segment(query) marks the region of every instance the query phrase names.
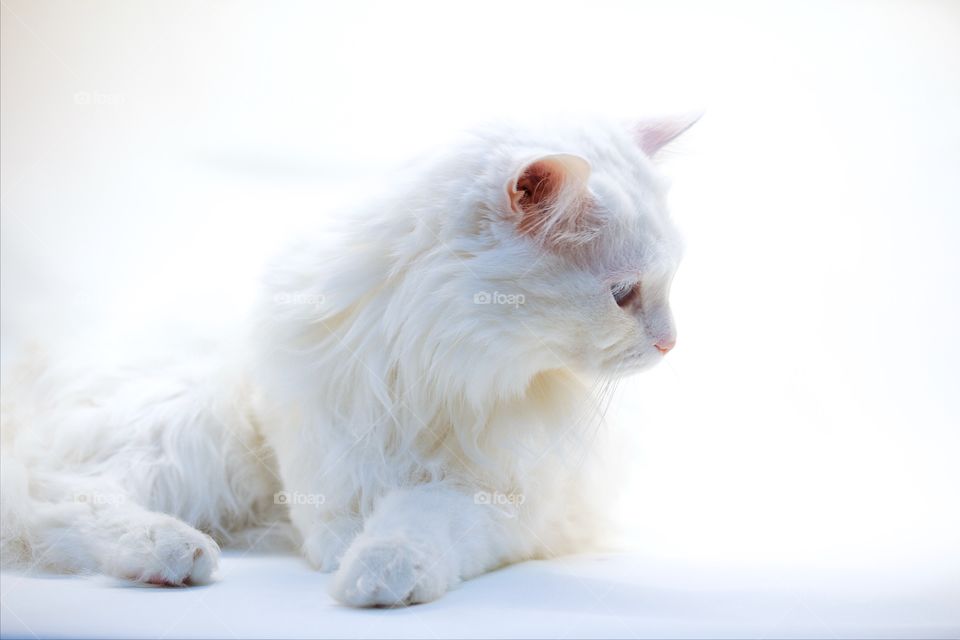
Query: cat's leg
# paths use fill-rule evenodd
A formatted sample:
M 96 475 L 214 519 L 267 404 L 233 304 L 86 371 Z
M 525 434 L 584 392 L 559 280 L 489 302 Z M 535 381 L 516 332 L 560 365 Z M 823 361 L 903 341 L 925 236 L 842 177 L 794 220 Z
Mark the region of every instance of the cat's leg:
M 81 495 L 79 500 L 56 503 L 36 502 L 28 525 L 33 565 L 49 571 L 62 572 L 100 572 L 116 577 L 147 583 L 176 586 L 208 582 L 218 562 L 219 548 L 213 539 L 173 516 L 147 510 L 131 502 L 120 494 L 95 493 Z M 109 504 L 97 503 L 108 498 Z
M 461 489 L 439 484 L 431 484 L 393 492 L 382 500 L 342 559 L 340 568 L 331 585 L 331 593 L 338 601 L 355 606 L 390 606 L 427 602 L 438 598 L 457 583 L 507 563 L 532 556 L 535 541 L 519 520 L 519 516 Z
M 315 453 L 315 447 L 303 446 L 301 437 L 284 437 L 277 433 L 272 443 L 277 456 L 284 490 L 275 494 L 274 500 L 287 506 L 290 519 L 299 539 L 302 554 L 315 569 L 325 572 L 337 570 L 342 556 L 362 527 L 362 520 L 349 500 L 353 490 L 347 484 L 335 485 L 329 480 L 338 464 L 345 465 L 345 461 L 338 459 L 328 462 Z

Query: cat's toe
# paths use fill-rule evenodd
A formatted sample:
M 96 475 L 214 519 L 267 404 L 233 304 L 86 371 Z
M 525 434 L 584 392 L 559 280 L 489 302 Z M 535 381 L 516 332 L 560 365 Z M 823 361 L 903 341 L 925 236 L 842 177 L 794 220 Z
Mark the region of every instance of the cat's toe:
M 398 606 L 427 602 L 437 599 L 445 593 L 450 582 L 434 555 L 411 544 L 392 540 L 358 540 L 343 557 L 340 568 L 331 583 L 330 592 L 333 597 L 344 604 L 357 607 Z

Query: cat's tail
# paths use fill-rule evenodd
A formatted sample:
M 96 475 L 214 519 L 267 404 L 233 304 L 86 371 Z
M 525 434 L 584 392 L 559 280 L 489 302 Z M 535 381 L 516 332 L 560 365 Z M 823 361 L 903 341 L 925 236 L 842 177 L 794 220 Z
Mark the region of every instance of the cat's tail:
M 4 382 L 0 391 L 0 566 L 7 567 L 30 563 L 31 552 L 26 529 L 29 516 L 29 503 L 28 476 L 25 466 L 12 455 L 16 428 L 14 396 L 19 395 L 21 382 L 31 374 L 26 363 L 26 358 L 20 358 L 16 364 L 4 372 Z
M 5 368 L 2 389 L 0 393 L 0 566 L 7 568 L 41 567 L 57 555 L 50 552 L 55 543 L 66 542 L 76 534 L 71 531 L 77 505 L 61 505 L 37 501 L 30 494 L 31 476 L 26 464 L 17 457 L 16 440 L 26 429 L 36 402 L 35 391 L 37 384 L 49 367 L 48 359 L 44 351 L 35 345 L 30 345 L 21 351 L 12 366 Z
M 17 460 L 3 452 L 0 456 L 0 566 L 5 568 L 25 566 L 32 563 L 32 554 L 28 530 L 30 503 L 26 468 Z
M 0 457 L 0 567 L 7 569 L 46 570 L 54 567 L 63 572 L 74 572 L 90 570 L 96 563 L 91 554 L 84 552 L 82 529 L 76 526 L 84 505 L 69 503 L 52 503 L 38 501 L 32 498 L 29 491 L 30 479 L 26 466 L 13 456 L 3 453 Z

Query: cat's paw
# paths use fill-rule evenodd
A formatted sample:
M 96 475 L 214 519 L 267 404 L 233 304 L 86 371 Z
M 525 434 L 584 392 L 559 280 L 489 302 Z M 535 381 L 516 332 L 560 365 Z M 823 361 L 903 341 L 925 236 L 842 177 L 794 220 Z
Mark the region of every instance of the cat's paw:
M 306 537 L 302 547 L 303 554 L 314 568 L 322 572 L 332 572 L 339 568 L 341 559 L 360 529 L 360 524 L 357 520 L 344 518 L 320 524 Z
M 107 573 L 119 577 L 144 583 L 167 586 L 180 586 L 202 584 L 209 582 L 218 563 L 219 548 L 216 542 L 207 535 L 174 518 L 164 518 L 137 525 L 119 537 L 109 557 L 105 559 Z
M 333 597 L 344 604 L 358 607 L 397 606 L 428 602 L 437 599 L 445 593 L 450 585 L 447 568 L 439 552 L 401 540 L 360 538 L 349 549 L 342 559 L 341 566 L 331 583 L 330 592 Z

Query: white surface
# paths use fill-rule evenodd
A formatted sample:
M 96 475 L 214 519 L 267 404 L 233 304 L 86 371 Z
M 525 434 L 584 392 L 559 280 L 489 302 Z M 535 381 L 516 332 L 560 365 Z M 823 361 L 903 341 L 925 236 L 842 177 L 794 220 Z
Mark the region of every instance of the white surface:
M 287 557 L 245 556 L 233 553 L 223 561 L 220 582 L 201 588 L 179 589 L 134 586 L 104 578 L 29 578 L 2 573 L 3 606 L 0 619 L 5 637 L 240 638 L 412 637 L 419 638 L 479 637 L 788 638 L 955 638 L 960 631 L 959 592 L 945 593 L 935 579 L 925 585 L 905 585 L 827 580 L 813 573 L 760 577 L 735 570 L 671 565 L 628 554 L 578 557 L 547 562 L 531 562 L 498 571 L 465 584 L 438 602 L 397 610 L 352 610 L 336 604 L 325 592 L 328 576 L 310 571 L 300 560 Z
M 31 580 L 3 595 L 3 622 L 70 634 L 134 630 L 153 618 L 174 625 L 174 609 L 191 612 L 177 628 L 182 635 L 229 635 L 215 614 L 188 602 L 203 597 L 228 623 L 248 614 L 251 633 L 345 635 L 353 631 L 430 635 L 417 618 L 430 612 L 461 633 L 619 634 L 618 622 L 567 573 L 574 565 L 602 589 L 624 583 L 609 605 L 633 622 L 636 635 L 836 635 L 932 635 L 957 626 L 943 603 L 960 600 L 960 464 L 960 283 L 960 6 L 957 2 L 447 3 L 61 3 L 2 0 L 0 173 L 3 355 L 27 336 L 86 348 L 154 341 L 150 326 L 210 328 L 241 315 L 262 256 L 278 241 L 364 191 L 343 181 L 368 178 L 465 122 L 516 112 L 584 109 L 622 115 L 703 108 L 707 115 L 685 138 L 666 168 L 674 180 L 672 208 L 689 246 L 672 294 L 681 339 L 663 367 L 623 383 L 610 412 L 630 469 L 620 514 L 639 549 L 658 562 L 623 559 L 596 566 L 560 563 L 511 569 L 467 585 L 438 604 L 405 612 L 354 613 L 330 608 L 320 578 L 294 562 L 226 562 L 223 583 L 200 591 L 174 592 L 120 588 L 103 581 Z

